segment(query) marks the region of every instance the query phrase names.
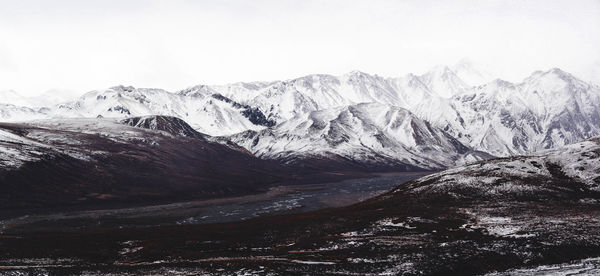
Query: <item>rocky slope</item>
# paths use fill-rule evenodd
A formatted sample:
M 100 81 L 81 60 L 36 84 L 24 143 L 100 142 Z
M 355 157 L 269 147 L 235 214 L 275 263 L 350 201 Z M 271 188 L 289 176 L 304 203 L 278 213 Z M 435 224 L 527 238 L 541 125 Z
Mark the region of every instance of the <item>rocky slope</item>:
M 162 131 L 169 133 L 173 135 L 178 136 L 198 138 L 203 138 L 207 137 L 194 129 L 184 121 L 176 117 L 162 116 L 145 116 L 141 117 L 132 117 L 121 120 L 121 123 L 127 125 L 140 128 Z

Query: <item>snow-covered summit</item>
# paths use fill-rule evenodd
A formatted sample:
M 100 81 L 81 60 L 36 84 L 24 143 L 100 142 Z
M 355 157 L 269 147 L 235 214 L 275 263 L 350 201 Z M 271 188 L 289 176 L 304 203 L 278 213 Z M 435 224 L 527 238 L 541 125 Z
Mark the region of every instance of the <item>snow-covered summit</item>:
M 468 59 L 464 58 L 457 63 L 451 67 L 452 71 L 464 82 L 470 86 L 476 86 L 484 84 L 490 82 L 494 79 L 494 75 L 480 65 Z
M 444 98 L 450 98 L 455 95 L 462 93 L 468 89 L 470 85 L 468 85 L 456 75 L 456 73 L 446 66 L 437 66 L 428 72 L 420 76 L 421 81 L 426 84 L 428 88 L 436 94 L 436 96 Z

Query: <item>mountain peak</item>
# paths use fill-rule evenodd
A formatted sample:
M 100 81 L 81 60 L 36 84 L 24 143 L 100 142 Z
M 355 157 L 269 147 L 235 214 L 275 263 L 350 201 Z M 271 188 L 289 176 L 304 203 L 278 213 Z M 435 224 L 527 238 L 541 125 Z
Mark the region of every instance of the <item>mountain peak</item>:
M 547 71 L 545 74 L 553 74 L 563 79 L 569 79 L 574 78 L 571 74 L 564 71 L 559 68 L 556 68 L 556 67 Z
M 371 75 L 367 73 L 357 70 L 353 70 L 346 74 L 345 75 L 349 77 L 371 77 Z
M 453 66 L 451 68 L 458 77 L 467 84 L 471 86 L 477 86 L 485 84 L 493 80 L 492 74 L 476 63 L 468 59 L 464 58 Z
M 420 78 L 425 85 L 438 96 L 444 98 L 450 98 L 455 95 L 464 92 L 469 86 L 462 81 L 448 66 L 435 66 L 432 70 L 420 76 Z
M 532 73 L 529 77 L 525 79 L 525 82 L 538 81 L 543 80 L 546 82 L 560 82 L 571 83 L 575 82 L 580 83 L 584 83 L 571 74 L 560 69 L 555 67 L 550 69 L 546 71 L 541 71 L 539 70 Z
M 448 66 L 444 65 L 437 65 L 430 69 L 428 73 L 425 74 L 432 74 L 430 73 L 442 75 L 445 74 L 454 73 Z
M 131 92 L 135 90 L 135 87 L 131 86 L 118 85 L 116 86 L 110 87 L 110 89 L 121 92 Z
M 311 74 L 302 77 L 296 78 L 290 81 L 291 82 L 293 83 L 298 82 L 319 82 L 326 81 L 326 82 L 335 80 L 336 78 L 335 76 L 326 74 Z
M 214 94 L 215 91 L 209 86 L 207 85 L 197 85 L 178 91 L 177 94 L 184 96 L 205 96 L 209 95 Z
M 497 78 L 498 79 L 494 79 L 491 83 L 498 87 L 507 87 L 514 86 L 514 84 L 510 82 Z
M 467 67 L 474 67 L 474 62 L 470 59 L 465 57 L 458 61 L 454 66 L 454 68 Z

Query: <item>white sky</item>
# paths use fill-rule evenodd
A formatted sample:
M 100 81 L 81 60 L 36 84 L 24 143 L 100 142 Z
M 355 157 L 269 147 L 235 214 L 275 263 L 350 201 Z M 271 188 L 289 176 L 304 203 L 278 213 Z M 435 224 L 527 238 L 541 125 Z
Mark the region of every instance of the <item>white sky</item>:
M 500 76 L 511 81 L 519 80 L 535 70 L 556 67 L 572 72 L 588 80 L 600 74 L 600 1 L 569 0 L 565 1 L 347 1 L 282 1 L 187 1 L 167 0 L 161 1 L 113 0 L 93 1 L 65 0 L 52 1 L 0 0 L 0 90 L 12 89 L 27 95 L 39 94 L 51 89 L 73 90 L 81 92 L 122 84 L 140 87 L 158 87 L 173 91 L 197 84 L 216 84 L 243 81 L 286 79 L 313 73 L 343 74 L 354 69 L 384 76 L 397 76 L 410 72 L 421 73 L 438 64 L 452 64 L 464 57 L 491 66 L 490 70 L 500 72 Z

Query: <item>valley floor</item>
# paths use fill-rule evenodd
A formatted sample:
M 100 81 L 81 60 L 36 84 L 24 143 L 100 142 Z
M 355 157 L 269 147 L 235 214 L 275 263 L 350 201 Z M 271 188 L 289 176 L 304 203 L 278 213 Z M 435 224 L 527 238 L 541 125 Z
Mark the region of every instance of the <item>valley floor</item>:
M 300 213 L 327 208 L 347 206 L 379 195 L 405 182 L 427 174 L 427 172 L 399 172 L 375 174 L 370 178 L 350 179 L 338 182 L 316 184 L 275 186 L 264 193 L 243 196 L 222 198 L 126 208 L 107 209 L 86 211 L 76 211 L 45 213 L 39 214 L 31 213 L 17 217 L 0 220 L 0 234 L 17 234 L 33 232 L 112 229 L 136 228 L 175 225 L 203 224 L 239 221 L 267 215 Z

